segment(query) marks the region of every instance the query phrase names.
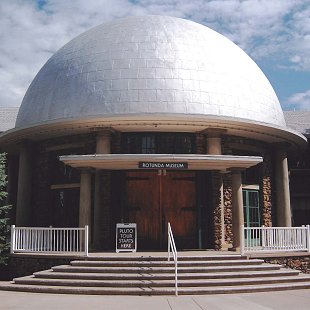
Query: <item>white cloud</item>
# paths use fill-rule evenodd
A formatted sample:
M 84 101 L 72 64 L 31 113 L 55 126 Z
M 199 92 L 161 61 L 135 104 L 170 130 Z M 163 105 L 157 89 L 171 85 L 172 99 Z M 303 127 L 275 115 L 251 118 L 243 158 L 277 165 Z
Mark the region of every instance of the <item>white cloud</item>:
M 308 5 L 304 5 L 301 9 L 295 12 L 294 13 L 290 22 L 289 23 L 289 39 L 283 47 L 289 53 L 293 56 L 293 60 L 298 59 L 297 63 L 293 61 L 293 65 L 291 66 L 293 69 L 305 71 L 305 70 L 310 71 L 310 5 L 308 2 Z
M 208 1 L 202 0 L 103 0 L 47 0 L 43 2 L 43 7 L 39 8 L 36 0 L 0 0 L 0 41 L 0 105 L 19 105 L 26 89 L 38 70 L 53 53 L 72 38 L 95 25 L 118 18 L 131 15 L 155 14 L 176 16 L 193 20 L 202 23 L 227 36 L 243 48 L 254 58 L 263 60 L 272 58 L 280 66 L 296 70 L 310 70 L 310 5 L 308 0 L 212 0 Z
M 310 89 L 304 92 L 294 94 L 290 97 L 288 98 L 287 103 L 288 101 L 288 106 L 290 106 L 298 110 L 309 110 L 310 112 Z

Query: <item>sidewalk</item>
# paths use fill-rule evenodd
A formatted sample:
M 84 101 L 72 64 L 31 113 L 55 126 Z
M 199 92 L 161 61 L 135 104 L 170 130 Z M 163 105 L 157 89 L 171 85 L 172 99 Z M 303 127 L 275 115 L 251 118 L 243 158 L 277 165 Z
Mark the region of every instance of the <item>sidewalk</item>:
M 10 309 L 30 309 L 34 310 L 38 309 L 42 310 L 57 309 L 61 310 L 68 309 L 72 309 L 76 310 L 83 309 L 130 310 L 156 310 L 200 310 L 204 309 L 211 310 L 243 310 L 265 310 L 269 309 L 290 310 L 294 309 L 302 310 L 306 310 L 310 309 L 310 290 L 293 290 L 278 292 L 220 295 L 192 296 L 166 297 L 168 296 L 139 297 L 137 296 L 108 296 L 86 295 L 73 295 L 51 294 L 29 293 L 20 292 L 0 291 L 1 309 L 5 310 Z

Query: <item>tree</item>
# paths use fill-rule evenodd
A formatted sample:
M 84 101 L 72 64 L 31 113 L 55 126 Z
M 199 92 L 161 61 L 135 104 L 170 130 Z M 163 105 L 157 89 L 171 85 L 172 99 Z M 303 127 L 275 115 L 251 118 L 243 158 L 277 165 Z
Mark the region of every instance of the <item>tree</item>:
M 7 182 L 7 177 L 5 172 L 6 158 L 6 154 L 2 153 L 0 156 L 0 265 L 6 265 L 8 262 L 8 260 L 10 249 L 9 237 L 10 233 L 9 221 L 9 217 L 8 217 L 11 206 L 5 205 L 5 199 L 7 196 L 6 188 Z

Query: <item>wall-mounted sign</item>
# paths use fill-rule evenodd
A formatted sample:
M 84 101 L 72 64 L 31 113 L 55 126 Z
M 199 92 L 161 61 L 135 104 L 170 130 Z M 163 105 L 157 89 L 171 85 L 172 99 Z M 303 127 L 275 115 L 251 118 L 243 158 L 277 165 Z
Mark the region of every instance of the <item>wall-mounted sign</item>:
M 116 226 L 116 252 L 127 251 L 129 251 L 136 252 L 137 248 L 137 227 L 136 223 L 117 223 Z
M 139 163 L 138 167 L 141 169 L 172 169 L 177 170 L 188 169 L 188 163 L 186 162 L 139 162 Z

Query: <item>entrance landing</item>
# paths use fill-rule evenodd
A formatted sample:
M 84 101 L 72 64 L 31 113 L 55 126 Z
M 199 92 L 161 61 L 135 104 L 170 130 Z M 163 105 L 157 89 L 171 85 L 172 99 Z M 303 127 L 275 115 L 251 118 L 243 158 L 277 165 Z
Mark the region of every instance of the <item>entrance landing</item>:
M 139 252 L 122 252 L 118 253 L 112 252 L 95 252 L 89 253 L 89 257 L 91 258 L 98 257 L 98 258 L 103 257 L 109 257 L 113 258 L 122 257 L 129 257 L 127 256 L 136 257 L 168 257 L 168 252 L 166 251 L 143 251 Z M 178 257 L 197 257 L 216 256 L 235 255 L 240 256 L 240 253 L 236 252 L 226 251 L 219 251 L 205 250 L 203 251 L 193 250 L 191 251 L 178 251 Z
M 123 257 L 134 257 L 132 258 L 141 257 L 154 257 L 167 258 L 168 256 L 167 251 L 141 251 L 137 252 L 122 252 L 118 253 L 114 252 L 91 252 L 87 257 L 78 253 L 67 253 L 63 252 L 51 253 L 15 253 L 10 256 L 17 257 L 47 258 L 52 258 L 75 259 L 84 257 L 89 259 L 108 257 L 114 258 Z M 241 256 L 239 252 L 229 251 L 202 250 L 201 250 L 189 250 L 185 251 L 178 251 L 178 258 L 187 257 L 208 257 L 212 256 L 216 257 L 229 256 Z M 293 257 L 297 257 L 310 256 L 310 253 L 306 252 L 293 252 L 281 252 L 259 253 L 247 253 L 243 256 L 249 258 L 270 258 Z

